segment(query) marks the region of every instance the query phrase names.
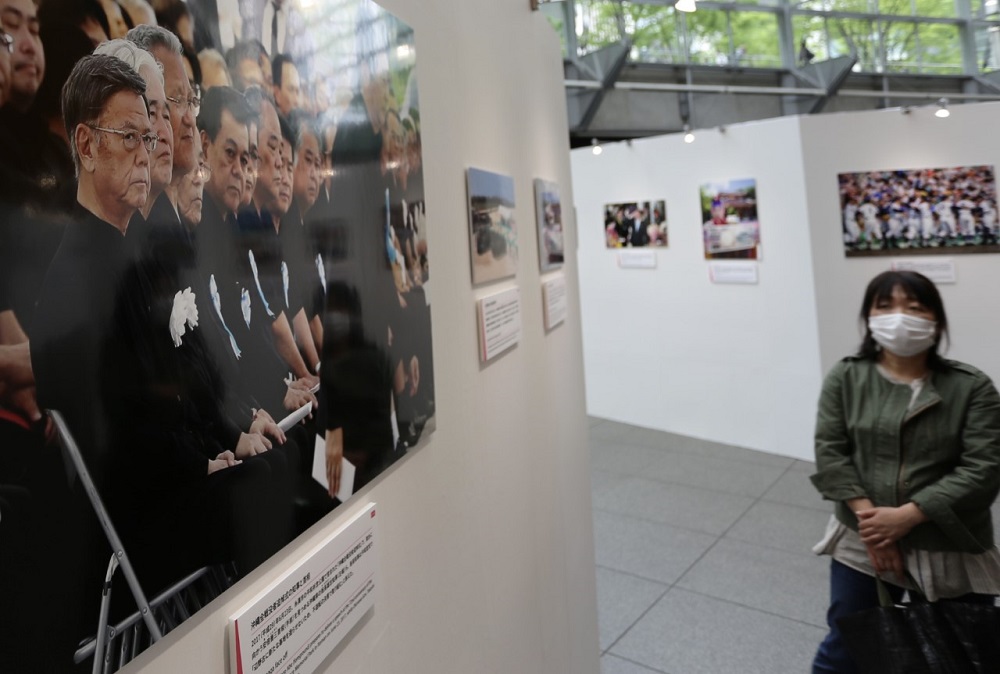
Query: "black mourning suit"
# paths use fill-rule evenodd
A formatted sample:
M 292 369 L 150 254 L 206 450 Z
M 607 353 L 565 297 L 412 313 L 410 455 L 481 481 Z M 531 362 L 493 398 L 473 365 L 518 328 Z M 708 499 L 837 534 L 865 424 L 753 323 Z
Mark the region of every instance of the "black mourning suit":
M 173 303 L 175 281 L 168 267 L 155 265 L 135 254 L 127 236 L 81 207 L 54 259 L 42 291 L 32 352 L 40 405 L 62 410 L 103 490 L 112 515 L 144 583 L 155 588 L 204 563 L 234 559 L 245 573 L 284 544 L 286 532 L 260 526 L 260 518 L 280 517 L 280 505 L 270 498 L 277 476 L 270 462 L 253 459 L 208 475 L 209 460 L 225 450 L 234 449 L 240 432 L 221 412 L 220 379 L 199 351 L 195 329 L 188 333 L 187 348 L 175 348 L 167 327 Z

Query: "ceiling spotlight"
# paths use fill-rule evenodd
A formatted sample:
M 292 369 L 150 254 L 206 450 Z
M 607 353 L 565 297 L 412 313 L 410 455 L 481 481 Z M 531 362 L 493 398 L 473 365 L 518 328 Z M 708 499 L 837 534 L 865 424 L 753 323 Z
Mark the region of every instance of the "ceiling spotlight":
M 678 0 L 674 6 L 676 10 L 684 12 L 693 12 L 697 9 L 695 0 Z
M 935 112 L 935 116 L 939 118 L 946 118 L 950 116 L 950 112 L 948 108 L 948 98 L 941 98 L 938 102 L 938 108 Z
M 691 129 L 690 125 L 684 124 L 684 134 L 683 139 L 685 143 L 689 144 L 695 142 L 695 136 Z
M 596 138 L 593 138 L 591 143 L 592 147 L 592 151 L 595 156 L 601 155 L 603 151 L 602 147 Z

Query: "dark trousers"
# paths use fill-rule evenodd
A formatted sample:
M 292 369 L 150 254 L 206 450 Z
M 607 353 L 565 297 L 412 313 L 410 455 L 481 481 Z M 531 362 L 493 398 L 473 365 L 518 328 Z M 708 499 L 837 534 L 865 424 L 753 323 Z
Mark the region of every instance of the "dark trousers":
M 859 671 L 846 649 L 837 624 L 839 618 L 880 606 L 874 577 L 857 571 L 832 559 L 830 579 L 830 606 L 827 613 L 827 621 L 830 631 L 819 647 L 813 662 L 812 674 L 855 674 Z M 973 603 L 994 604 L 994 596 L 970 593 L 956 598 L 940 600 Z M 894 603 L 898 603 L 902 600 L 904 589 L 886 582 Z

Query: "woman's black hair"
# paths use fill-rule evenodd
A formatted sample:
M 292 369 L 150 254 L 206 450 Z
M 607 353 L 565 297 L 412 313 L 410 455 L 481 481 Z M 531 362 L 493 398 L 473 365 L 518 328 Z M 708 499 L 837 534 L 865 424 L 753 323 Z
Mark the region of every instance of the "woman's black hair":
M 894 289 L 899 287 L 907 297 L 920 303 L 932 313 L 937 324 L 937 338 L 928 353 L 927 365 L 931 368 L 942 367 L 942 358 L 938 351 L 939 344 L 948 337 L 948 324 L 942 298 L 935 284 L 927 277 L 917 272 L 909 271 L 886 271 L 873 278 L 866 289 L 860 313 L 860 319 L 864 327 L 865 334 L 857 355 L 860 357 L 875 360 L 882 349 L 873 338 L 868 322 L 872 307 L 879 301 L 891 298 Z

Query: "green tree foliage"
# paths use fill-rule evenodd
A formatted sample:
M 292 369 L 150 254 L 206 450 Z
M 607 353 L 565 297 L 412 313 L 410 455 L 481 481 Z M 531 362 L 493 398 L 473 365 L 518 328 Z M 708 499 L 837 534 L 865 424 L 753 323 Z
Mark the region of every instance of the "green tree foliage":
M 641 61 L 782 67 L 778 28 L 782 15 L 773 9 L 786 0 L 736 0 L 745 7 L 721 9 L 704 6 L 691 15 L 675 11 L 670 1 L 657 4 L 619 0 L 566 0 L 575 2 L 577 40 L 580 53 L 588 53 L 605 46 L 630 40 L 633 46 L 632 58 Z M 984 16 L 985 0 L 789 0 L 793 4 L 792 21 L 796 49 L 804 41 L 817 60 L 852 54 L 858 57 L 858 70 L 869 72 L 911 72 L 953 74 L 963 70 L 960 29 L 956 24 L 919 22 L 922 17 L 951 18 L 965 16 L 996 21 L 1000 15 Z M 827 11 L 858 15 L 841 17 L 827 16 Z

